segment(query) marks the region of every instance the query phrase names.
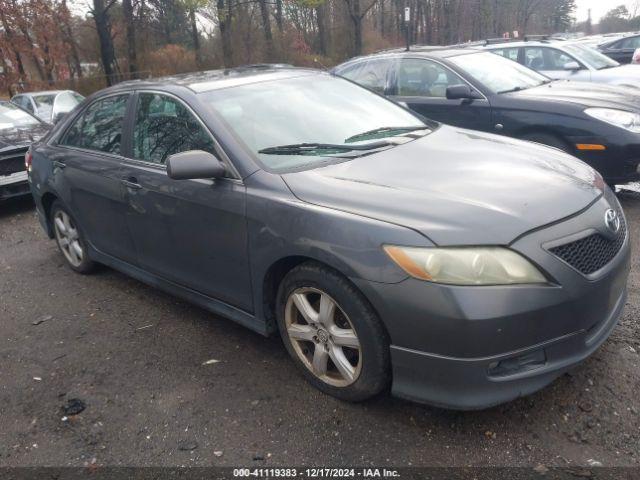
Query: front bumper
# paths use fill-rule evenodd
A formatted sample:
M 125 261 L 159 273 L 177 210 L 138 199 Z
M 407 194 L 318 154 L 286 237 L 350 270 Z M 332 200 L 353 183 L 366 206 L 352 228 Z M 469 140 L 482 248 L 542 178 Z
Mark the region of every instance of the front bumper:
M 551 285 L 469 287 L 440 285 L 409 278 L 399 283 L 387 284 L 354 280 L 378 312 L 390 335 L 393 376 L 392 392 L 398 396 L 421 402 L 454 409 L 476 409 L 489 407 L 533 392 L 543 387 L 572 366 L 590 356 L 608 336 L 616 324 L 625 304 L 627 280 L 630 266 L 629 233 L 615 257 L 600 270 L 588 276 L 578 272 L 548 251 L 545 245 L 579 234 L 589 234 L 603 227 L 604 211 L 619 204 L 608 190 L 606 195 L 579 215 L 523 236 L 512 243 L 511 248 L 524 254 L 554 279 Z
M 0 176 L 0 200 L 4 200 L 9 198 L 31 194 L 26 171 L 21 171 L 10 175 Z
M 457 358 L 435 355 L 395 346 L 391 347 L 393 371 L 393 393 L 400 397 L 441 407 L 465 410 L 486 408 L 530 394 L 544 387 L 573 366 L 590 356 L 607 338 L 617 323 L 626 301 L 626 292 L 623 292 L 608 318 L 589 329 L 576 332 L 524 349 L 490 357 L 476 358 Z M 511 365 L 510 369 L 500 368 L 501 363 Z

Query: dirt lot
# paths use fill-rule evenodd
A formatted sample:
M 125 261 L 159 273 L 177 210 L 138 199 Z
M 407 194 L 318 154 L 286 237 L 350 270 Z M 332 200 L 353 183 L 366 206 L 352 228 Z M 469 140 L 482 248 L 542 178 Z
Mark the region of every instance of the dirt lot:
M 482 412 L 450 412 L 405 402 L 385 396 L 363 404 L 344 404 L 314 390 L 299 376 L 278 339 L 267 339 L 106 268 L 91 276 L 79 276 L 66 267 L 55 246 L 40 229 L 30 200 L 14 201 L 0 206 L 0 465 L 83 465 L 92 461 L 102 465 L 231 465 L 254 466 L 291 465 L 393 465 L 397 466 L 450 465 L 587 465 L 599 462 L 606 466 L 640 465 L 640 355 L 638 242 L 640 222 L 640 197 L 622 196 L 635 244 L 629 299 L 623 319 L 609 340 L 591 359 L 537 394 Z M 78 415 L 66 415 L 62 408 L 72 399 L 80 399 L 87 407 Z

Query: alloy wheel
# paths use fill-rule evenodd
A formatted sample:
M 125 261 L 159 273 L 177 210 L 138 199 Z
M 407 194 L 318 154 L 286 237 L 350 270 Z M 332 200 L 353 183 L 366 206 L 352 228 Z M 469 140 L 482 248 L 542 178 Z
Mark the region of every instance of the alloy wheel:
M 62 252 L 71 265 L 75 267 L 79 267 L 84 259 L 84 250 L 80 242 L 79 233 L 70 216 L 62 210 L 58 210 L 55 214 L 54 219 L 54 229 L 57 242 Z
M 305 287 L 296 289 L 289 295 L 285 309 L 285 324 L 287 333 L 296 354 L 308 370 L 321 380 L 333 386 L 345 387 L 355 382 L 359 377 L 362 366 L 361 346 L 356 332 L 348 317 L 333 298 L 323 291 L 313 288 Z

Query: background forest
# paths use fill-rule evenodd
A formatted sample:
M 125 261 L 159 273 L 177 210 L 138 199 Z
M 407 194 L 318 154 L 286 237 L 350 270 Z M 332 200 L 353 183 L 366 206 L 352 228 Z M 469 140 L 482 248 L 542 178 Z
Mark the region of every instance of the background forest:
M 75 89 L 86 94 L 119 80 L 263 62 L 280 62 L 301 65 L 331 66 L 349 57 L 404 44 L 405 35 L 404 8 L 411 7 L 410 36 L 413 44 L 448 44 L 501 36 L 506 32 L 518 31 L 519 35 L 552 33 L 572 30 L 593 31 L 600 27 L 604 32 L 640 28 L 640 17 L 623 7 L 613 8 L 596 27 L 589 24 L 575 25 L 573 21 L 574 0 L 77 0 L 0 0 L 0 93 L 9 94 L 16 91 L 58 87 Z

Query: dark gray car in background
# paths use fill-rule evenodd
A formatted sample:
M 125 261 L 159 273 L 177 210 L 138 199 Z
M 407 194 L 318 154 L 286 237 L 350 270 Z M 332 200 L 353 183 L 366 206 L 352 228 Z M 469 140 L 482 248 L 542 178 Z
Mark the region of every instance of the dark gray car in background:
M 346 80 L 313 70 L 262 67 L 230 70 L 149 81 L 123 83 L 94 95 L 27 154 L 30 182 L 41 223 L 73 269 L 86 274 L 99 262 L 184 298 L 266 335 L 279 331 L 289 352 L 308 380 L 321 390 L 344 400 L 364 400 L 390 387 L 397 396 L 463 410 L 491 406 L 537 390 L 595 351 L 615 327 L 625 302 L 630 252 L 625 218 L 616 198 L 596 171 L 561 151 L 528 142 L 428 122 L 403 108 Z

